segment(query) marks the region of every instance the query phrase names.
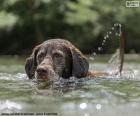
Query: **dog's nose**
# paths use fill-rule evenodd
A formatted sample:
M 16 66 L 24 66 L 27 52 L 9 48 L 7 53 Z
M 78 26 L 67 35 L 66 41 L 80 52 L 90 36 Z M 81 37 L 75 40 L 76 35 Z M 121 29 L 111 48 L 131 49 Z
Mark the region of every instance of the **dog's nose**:
M 36 71 L 38 72 L 36 73 L 43 75 L 43 74 L 47 74 L 48 72 L 48 70 L 46 68 L 42 67 L 38 67 Z

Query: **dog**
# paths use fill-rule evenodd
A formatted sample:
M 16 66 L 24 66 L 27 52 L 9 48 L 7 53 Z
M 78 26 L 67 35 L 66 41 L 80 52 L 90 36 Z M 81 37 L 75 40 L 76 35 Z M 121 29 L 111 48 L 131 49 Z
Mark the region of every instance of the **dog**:
M 94 77 L 106 76 L 109 75 L 108 73 L 104 72 L 90 72 L 89 69 L 89 63 L 87 59 L 78 48 L 77 48 L 70 42 L 66 40 L 60 39 L 50 39 L 35 47 L 30 57 L 26 59 L 25 68 L 25 70 L 30 80 L 31 79 L 35 78 L 38 80 L 45 80 L 43 81 L 51 80 L 53 81 L 58 79 L 61 77 L 65 79 L 67 79 L 73 76 L 77 78 Z

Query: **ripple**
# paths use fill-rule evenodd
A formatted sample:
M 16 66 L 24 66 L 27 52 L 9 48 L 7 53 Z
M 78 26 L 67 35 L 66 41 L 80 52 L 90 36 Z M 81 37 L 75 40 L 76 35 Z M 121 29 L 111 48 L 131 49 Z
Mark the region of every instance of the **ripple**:
M 13 80 L 13 81 L 17 80 L 15 81 L 20 80 L 27 80 L 28 79 L 26 74 L 20 73 L 14 74 L 4 73 L 0 73 L 0 80 Z

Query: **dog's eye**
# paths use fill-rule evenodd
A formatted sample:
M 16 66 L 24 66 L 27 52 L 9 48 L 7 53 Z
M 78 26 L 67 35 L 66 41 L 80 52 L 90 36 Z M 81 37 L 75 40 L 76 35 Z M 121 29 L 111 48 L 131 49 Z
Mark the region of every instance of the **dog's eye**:
M 53 57 L 58 58 L 63 57 L 63 55 L 59 53 L 55 53 L 54 52 Z
M 41 61 L 44 59 L 44 54 L 42 53 L 38 55 L 38 60 Z
M 44 54 L 40 54 L 39 53 L 38 58 L 40 58 L 44 57 Z

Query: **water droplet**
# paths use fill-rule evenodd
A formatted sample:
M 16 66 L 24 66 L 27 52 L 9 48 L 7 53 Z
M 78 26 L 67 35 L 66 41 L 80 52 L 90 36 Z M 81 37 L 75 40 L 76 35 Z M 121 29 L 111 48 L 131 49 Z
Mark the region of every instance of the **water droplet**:
M 105 43 L 102 43 L 102 47 L 104 44 Z
M 118 36 L 121 37 L 121 33 L 119 33 Z
M 103 43 L 107 42 L 105 41 L 107 40 L 103 40 Z
M 80 106 L 81 109 L 83 109 L 87 108 L 87 104 L 85 103 L 81 103 Z
M 107 39 L 105 35 L 104 39 Z
M 99 110 L 103 107 L 102 106 L 101 104 L 97 104 L 96 107 L 97 110 Z
M 119 36 L 119 33 L 116 32 L 115 35 L 118 36 Z
M 119 24 L 117 25 L 120 27 L 123 25 Z
M 109 33 L 110 34 L 112 34 L 111 30 Z
M 113 25 L 115 26 L 119 26 L 119 24 L 117 23 L 115 24 Z
M 96 52 L 91 53 L 95 56 L 96 56 Z
M 91 60 L 94 60 L 94 58 L 92 57 L 88 58 Z
M 102 49 L 102 47 L 98 47 L 98 51 L 101 51 Z
M 109 38 L 109 35 L 106 35 L 106 38 Z

